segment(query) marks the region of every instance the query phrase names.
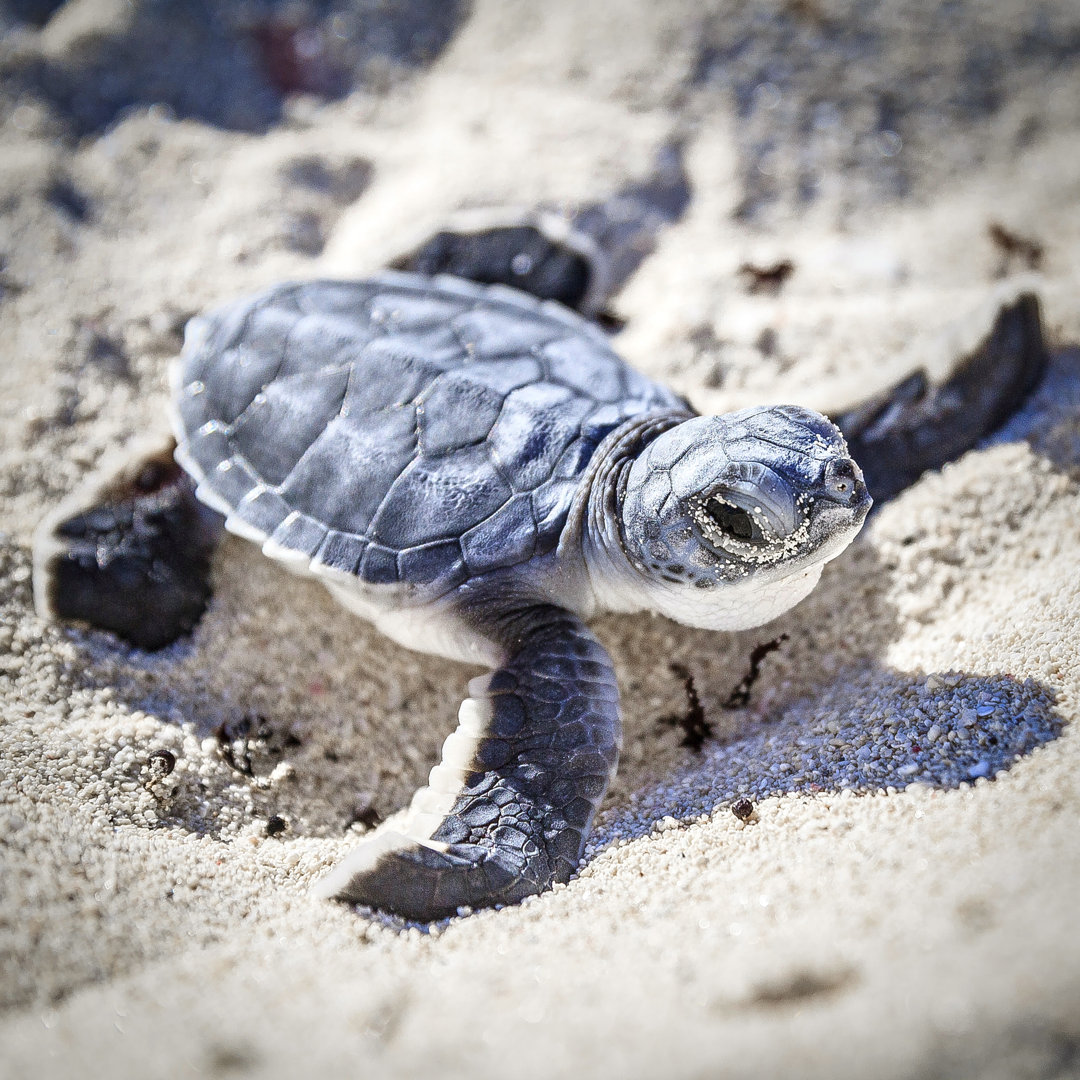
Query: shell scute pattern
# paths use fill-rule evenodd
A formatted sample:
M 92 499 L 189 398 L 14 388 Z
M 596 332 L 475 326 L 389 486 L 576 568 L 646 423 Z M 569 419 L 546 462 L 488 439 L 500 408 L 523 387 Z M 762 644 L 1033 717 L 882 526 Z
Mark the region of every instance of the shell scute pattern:
M 283 486 L 297 466 L 295 451 L 297 447 L 313 448 L 340 412 L 344 400 L 350 373 L 348 368 L 332 368 L 307 374 L 299 373 L 276 379 L 255 395 L 250 405 L 229 428 L 229 438 L 233 453 L 240 456 L 268 486 Z M 275 432 L 275 437 L 267 439 L 267 432 Z
M 225 355 L 226 362 L 235 368 L 240 376 L 228 386 L 218 386 L 212 378 L 207 383 L 222 421 L 231 424 L 240 419 L 258 397 L 259 389 L 277 377 L 281 364 L 280 356 L 267 352 L 261 352 L 245 344 L 241 344 L 229 349 Z
M 301 316 L 293 322 L 291 329 L 283 343 L 283 361 L 277 372 L 269 371 L 266 378 L 283 377 L 296 372 L 302 373 L 310 369 L 309 356 L 319 355 L 326 367 L 348 366 L 376 336 L 372 329 L 361 327 L 345 316 L 325 315 L 309 313 Z
M 291 335 L 299 321 L 299 314 L 292 305 L 284 306 L 265 304 L 255 304 L 247 322 L 241 327 L 239 335 L 232 339 L 229 346 L 236 348 L 243 344 L 251 351 L 275 361 L 279 367 L 284 363 Z M 249 378 L 237 378 L 237 384 L 251 387 L 253 397 L 262 384 Z
M 564 387 L 544 382 L 539 382 L 519 388 L 507 397 L 507 406 L 500 415 L 490 434 L 489 443 L 493 459 L 518 490 L 532 491 L 549 479 L 559 458 L 573 440 L 580 438 L 582 422 L 596 406 L 596 402 L 576 395 Z
M 235 303 L 200 320 L 176 372 L 179 454 L 213 504 L 227 514 L 229 527 L 253 539 L 270 539 L 269 551 L 294 565 L 352 574 L 370 584 L 404 583 L 452 588 L 468 575 L 514 565 L 555 548 L 582 474 L 596 446 L 613 427 L 637 413 L 681 405 L 675 394 L 624 367 L 597 330 L 568 312 L 457 281 L 390 275 L 373 283 L 317 282 L 281 286 L 256 299 Z
M 355 535 L 334 529 L 329 529 L 314 557 L 319 564 L 331 570 L 344 574 L 354 574 L 363 552 L 363 547 L 358 548 L 358 543 Z
M 398 555 L 398 565 L 400 578 L 415 585 L 435 587 L 442 592 L 459 584 L 467 575 L 459 541 L 455 539 L 410 548 Z
M 565 330 L 557 325 L 537 323 L 536 319 L 528 319 L 519 311 L 496 311 L 479 308 L 459 315 L 452 321 L 454 330 L 469 355 L 478 359 L 490 359 L 503 356 L 514 357 L 538 352 L 541 348 L 565 334 Z
M 292 511 L 277 527 L 271 537 L 275 544 L 296 554 L 311 557 L 318 551 L 328 531 L 325 525 L 306 515 Z
M 564 479 L 554 478 L 538 488 L 532 495 L 532 500 L 537 532 L 537 553 L 544 554 L 554 549 L 558 542 L 569 513 L 569 507 L 577 488 L 577 478 Z
M 443 367 L 429 357 L 418 359 L 417 350 L 409 350 L 396 339 L 376 339 L 369 345 L 358 350 L 349 365 L 351 373 L 343 410 L 346 416 L 359 416 L 393 408 L 403 408 L 415 405 L 421 394 Z
M 358 575 L 371 584 L 382 585 L 392 585 L 398 582 L 397 552 L 375 543 L 369 543 L 366 547 L 358 569 Z
M 467 566 L 474 571 L 494 569 L 517 564 L 531 558 L 536 551 L 537 533 L 530 495 L 520 494 L 513 497 L 480 524 L 464 533 L 461 539 L 461 546 Z
M 233 457 L 219 463 L 214 478 L 214 484 L 221 497 L 233 506 L 239 503 L 259 484 L 258 476 L 243 461 Z
M 380 541 L 399 550 L 436 540 L 459 537 L 475 524 L 491 516 L 510 499 L 512 492 L 509 486 L 492 467 L 486 446 L 470 446 L 432 459 L 425 456 L 416 457 L 393 483 L 371 525 L 371 531 Z
M 560 339 L 545 346 L 542 351 L 547 377 L 552 381 L 568 388 L 577 393 L 589 395 L 598 401 L 610 403 L 620 400 L 626 394 L 625 366 L 605 356 L 597 356 L 592 343 L 573 337 Z
M 406 305 L 401 304 L 401 293 L 377 292 L 372 296 L 371 305 L 375 319 L 387 325 L 395 333 L 424 333 L 448 327 L 461 310 L 460 300 L 431 297 L 424 298 L 416 296 L 411 297 Z
M 295 508 L 312 508 L 331 528 L 365 537 L 387 491 L 401 473 L 403 464 L 416 456 L 416 419 L 414 406 L 383 409 L 365 414 L 358 420 L 353 416 L 339 417 L 330 422 L 298 460 L 279 491 L 286 503 Z
M 238 506 L 241 519 L 252 527 L 256 534 L 271 535 L 283 519 L 291 512 L 282 495 L 261 486 L 252 490 Z
M 355 318 L 357 311 L 368 304 L 378 291 L 371 281 L 341 281 L 325 280 L 305 285 L 284 285 L 276 287 L 267 296 L 270 302 L 277 303 L 284 300 L 291 291 L 291 302 L 301 313 L 308 314 L 343 315 L 350 319 Z
M 515 390 L 533 383 L 542 377 L 541 367 L 535 358 L 526 356 L 503 359 L 491 359 L 469 362 L 467 374 L 469 379 L 482 384 L 504 396 L 510 394 Z
M 504 395 L 469 378 L 467 373 L 458 371 L 441 374 L 422 397 L 419 415 L 419 445 L 424 454 L 434 455 L 480 442 L 487 438 L 503 407 Z

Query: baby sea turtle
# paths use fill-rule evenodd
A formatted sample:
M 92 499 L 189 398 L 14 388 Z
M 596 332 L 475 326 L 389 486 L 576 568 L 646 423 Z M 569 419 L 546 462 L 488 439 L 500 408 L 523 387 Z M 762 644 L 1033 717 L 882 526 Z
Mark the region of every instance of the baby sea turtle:
M 596 327 L 564 308 L 497 285 L 486 287 L 454 278 L 390 273 L 369 280 L 287 283 L 193 319 L 171 377 L 176 459 L 195 482 L 199 500 L 225 516 L 225 525 L 295 571 L 319 578 L 338 600 L 404 646 L 492 666 L 493 674 L 472 680 L 455 730 L 404 820 L 378 830 L 321 883 L 322 894 L 423 920 L 519 900 L 573 875 L 621 745 L 618 692 L 610 659 L 583 622 L 598 612 L 653 610 L 692 626 L 723 630 L 765 623 L 803 598 L 860 529 L 872 502 L 838 427 L 820 414 L 795 406 L 749 408 L 723 416 L 699 416 L 678 395 L 627 367 Z M 43 609 L 60 610 L 63 543 L 39 559 L 37 593 Z M 86 514 L 67 540 L 94 527 Z

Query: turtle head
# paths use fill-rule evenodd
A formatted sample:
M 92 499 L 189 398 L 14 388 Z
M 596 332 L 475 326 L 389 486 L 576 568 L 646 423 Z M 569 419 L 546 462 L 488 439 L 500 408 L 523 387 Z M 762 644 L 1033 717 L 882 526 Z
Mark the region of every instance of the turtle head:
M 689 418 L 648 443 L 629 468 L 621 498 L 620 542 L 638 586 L 648 596 L 648 606 L 682 623 L 713 629 L 739 629 L 762 624 L 804 599 L 818 581 L 824 564 L 844 550 L 860 529 L 873 501 L 839 431 L 825 416 L 796 406 L 757 407 L 721 416 Z

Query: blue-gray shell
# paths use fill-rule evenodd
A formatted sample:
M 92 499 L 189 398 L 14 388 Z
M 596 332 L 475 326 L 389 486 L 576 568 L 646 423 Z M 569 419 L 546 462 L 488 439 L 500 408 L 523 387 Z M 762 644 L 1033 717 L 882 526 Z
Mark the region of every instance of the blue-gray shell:
M 555 548 L 589 458 L 607 433 L 633 415 L 685 405 L 674 393 L 634 372 L 609 347 L 602 332 L 559 306 L 498 287 L 485 288 L 456 279 L 394 274 L 366 281 L 288 283 L 194 319 L 172 377 L 179 459 L 200 483 L 200 496 L 229 516 L 230 528 L 310 560 L 310 569 L 330 568 L 375 584 L 403 583 L 451 588 L 472 576 L 528 561 Z

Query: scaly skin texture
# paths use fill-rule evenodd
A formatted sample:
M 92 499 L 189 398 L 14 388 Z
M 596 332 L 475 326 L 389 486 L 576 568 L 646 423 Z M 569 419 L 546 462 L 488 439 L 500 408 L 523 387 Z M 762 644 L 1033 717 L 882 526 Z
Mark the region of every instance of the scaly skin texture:
M 430 919 L 453 914 L 461 907 L 512 903 L 570 878 L 578 864 L 591 823 L 615 770 L 620 742 L 618 693 L 610 658 L 577 618 L 556 608 L 540 605 L 500 619 L 509 659 L 487 681 L 484 729 L 467 748 L 460 791 L 428 841 L 410 843 L 406 833 L 401 845 L 352 870 L 347 862 L 336 870 L 326 890 L 340 899 L 370 905 L 416 919 Z

